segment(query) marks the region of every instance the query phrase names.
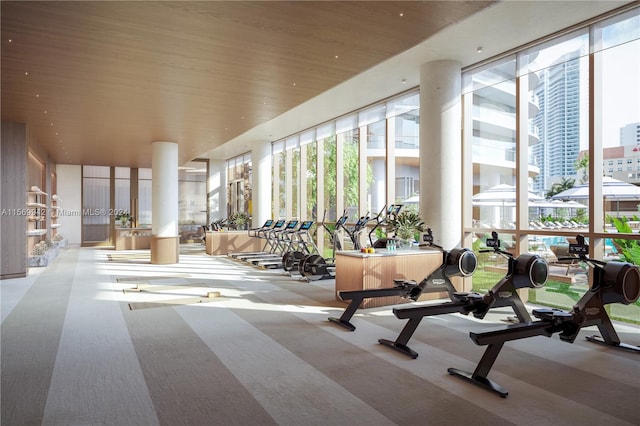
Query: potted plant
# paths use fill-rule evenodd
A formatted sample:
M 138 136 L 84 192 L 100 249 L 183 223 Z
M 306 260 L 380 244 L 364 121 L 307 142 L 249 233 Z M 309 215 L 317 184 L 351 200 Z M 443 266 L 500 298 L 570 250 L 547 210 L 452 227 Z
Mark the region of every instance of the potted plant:
M 233 214 L 230 220 L 230 222 L 234 225 L 235 229 L 240 230 L 245 230 L 250 218 L 247 214 L 242 212 L 238 212 L 238 213 Z
M 115 220 L 116 218 L 116 221 L 120 222 L 120 226 L 123 228 L 126 228 L 132 219 L 131 215 L 128 213 L 121 213 L 123 214 L 116 215 Z
M 409 247 L 415 240 L 417 235 L 426 230 L 424 223 L 417 212 L 410 211 L 404 211 L 389 221 L 390 229 L 394 232 L 397 239 L 401 240 L 403 246 Z

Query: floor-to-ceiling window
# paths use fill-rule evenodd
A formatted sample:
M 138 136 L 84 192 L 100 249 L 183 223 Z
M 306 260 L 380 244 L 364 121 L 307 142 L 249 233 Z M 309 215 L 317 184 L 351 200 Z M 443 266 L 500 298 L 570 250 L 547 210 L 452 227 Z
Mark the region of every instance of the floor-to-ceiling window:
M 131 195 L 131 181 L 130 177 L 131 173 L 131 169 L 127 167 L 115 167 L 115 208 L 114 213 L 116 221 L 119 221 L 121 226 L 134 226 L 136 219 L 132 214 Z
M 275 218 L 286 218 L 286 164 L 286 154 L 284 141 L 281 141 L 272 145 L 272 200 L 273 212 L 272 216 Z
M 336 135 L 337 153 L 337 163 L 341 165 L 340 169 L 342 173 L 338 173 L 338 188 L 342 193 L 342 203 L 343 207 L 348 213 L 351 221 L 357 220 L 362 212 L 360 212 L 359 197 L 359 184 L 360 180 L 359 159 L 359 133 L 355 121 L 355 116 L 337 121 Z
M 252 216 L 252 189 L 251 185 L 252 167 L 251 153 L 246 153 L 227 160 L 227 218 L 240 218 L 238 222 L 242 222 L 243 228 L 248 222 L 248 218 Z
M 329 227 L 345 212 L 348 216 L 347 224 L 351 225 L 367 212 L 373 217 L 389 203 L 401 202 L 417 211 L 419 191 L 419 93 L 414 90 L 336 119 L 272 144 L 272 204 L 275 217 L 310 219 L 326 222 Z M 328 234 L 319 225 L 317 244 L 326 252 L 331 246 Z
M 516 134 L 516 58 L 509 57 L 495 63 L 490 64 L 475 72 L 466 74 L 464 80 L 465 129 L 471 128 L 471 131 L 466 131 L 467 143 L 472 145 L 473 179 L 473 226 L 481 228 L 513 229 L 515 225 L 515 214 L 516 176 L 515 172 Z
M 208 174 L 208 162 L 205 160 L 194 160 L 179 168 L 178 178 L 179 180 L 179 228 L 180 242 L 192 242 L 199 241 L 202 235 L 202 226 L 207 224 L 206 202 L 207 198 L 206 178 Z
M 110 185 L 111 168 L 107 166 L 83 166 L 82 171 L 82 214 L 82 244 L 90 245 L 109 244 L 111 240 L 110 226 L 111 212 L 112 208 L 111 204 Z
M 301 178 L 301 202 L 302 220 L 318 220 L 317 183 L 317 145 L 315 139 L 315 130 L 309 130 L 300 135 L 300 152 L 301 162 L 300 170 Z
M 463 200 L 465 211 L 471 212 L 472 222 L 464 224 L 468 241 L 477 248 L 492 230 L 498 230 L 504 247 L 515 254 L 526 252 L 538 254 L 549 261 L 550 277 L 545 288 L 531 291 L 530 298 L 535 302 L 569 309 L 588 287 L 590 268 L 582 262 L 567 262 L 568 247 L 580 234 L 585 236 L 594 257 L 606 260 L 621 260 L 640 264 L 640 227 L 640 172 L 640 52 L 640 9 L 636 8 L 595 24 L 578 27 L 481 66 L 469 68 L 463 72 L 464 90 L 463 94 L 465 147 L 472 150 L 471 161 L 466 164 L 465 174 L 472 177 L 473 200 Z M 474 290 L 483 290 L 494 284 L 504 272 L 504 261 L 496 262 L 494 257 L 479 254 L 481 268 L 473 277 Z M 640 322 L 640 303 L 612 308 L 612 316 L 623 320 Z
M 145 228 L 150 228 L 152 225 L 152 168 L 138 168 L 138 215 L 137 226 Z
M 389 102 L 387 109 L 387 114 L 390 132 L 390 145 L 393 151 L 395 184 L 393 188 L 394 194 L 389 201 L 398 204 L 403 204 L 403 208 L 417 211 L 419 200 L 419 156 L 420 152 L 419 133 L 419 94 L 415 93 Z
M 367 167 L 371 174 L 371 180 L 367 182 L 366 203 L 369 211 L 379 212 L 387 203 L 387 136 L 386 105 L 380 105 L 359 113 L 359 123 L 361 131 L 361 143 L 366 144 L 366 151 Z

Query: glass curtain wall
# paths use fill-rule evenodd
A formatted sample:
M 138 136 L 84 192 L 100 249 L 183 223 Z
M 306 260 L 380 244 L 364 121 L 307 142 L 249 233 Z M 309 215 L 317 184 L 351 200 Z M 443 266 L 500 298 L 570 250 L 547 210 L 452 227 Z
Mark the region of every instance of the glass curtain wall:
M 367 171 L 371 173 L 371 179 L 367 183 L 366 203 L 368 211 L 379 212 L 387 203 L 387 132 L 386 105 L 384 104 L 366 110 L 359 113 L 359 123 L 361 134 L 361 143 L 365 143 L 366 148 Z
M 604 205 L 603 210 L 603 225 L 604 231 L 631 234 L 640 232 L 640 191 L 624 195 L 620 192 L 624 190 L 631 192 L 636 188 L 621 186 L 620 180 L 625 184 L 640 185 L 640 14 L 636 9 L 636 13 L 629 13 L 596 25 L 593 32 L 594 58 L 595 73 L 598 77 L 594 91 L 595 99 L 599 101 L 594 103 L 595 115 L 602 117 L 600 126 L 595 129 L 596 146 L 602 153 L 603 174 L 602 189 Z M 604 242 L 605 255 L 609 255 L 611 251 L 620 251 L 632 257 L 632 245 L 613 239 Z M 588 166 L 590 158 L 586 152 L 581 165 Z M 619 192 L 616 197 L 613 188 L 617 186 Z M 640 263 L 639 255 L 636 263 Z
M 640 234 L 639 206 L 640 202 L 640 97 L 634 95 L 640 92 L 640 9 L 635 7 L 627 12 L 529 47 L 497 61 L 463 72 L 463 130 L 465 146 L 472 150 L 471 161 L 465 164 L 465 173 L 472 177 L 473 200 L 463 200 L 463 207 L 472 220 L 464 225 L 468 242 L 478 249 L 491 230 L 499 230 L 503 247 L 515 254 L 526 252 L 540 255 L 550 263 L 550 276 L 545 288 L 530 291 L 529 298 L 532 302 L 570 309 L 588 288 L 591 270 L 581 262 L 566 262 L 569 243 L 575 242 L 578 234 L 584 234 L 591 248 L 591 255 L 603 260 L 621 260 L 640 264 Z M 489 289 L 506 271 L 504 263 L 478 252 L 480 268 L 473 277 L 473 289 L 479 291 Z M 619 320 L 640 322 L 640 302 L 630 305 L 611 307 L 612 317 Z
M 231 217 L 238 214 L 242 214 L 251 217 L 252 213 L 252 189 L 251 185 L 252 167 L 251 153 L 246 153 L 239 156 L 227 160 L 227 216 Z
M 83 189 L 82 196 L 82 244 L 90 245 L 109 244 L 111 239 L 110 227 L 111 195 L 110 196 L 111 169 L 107 166 L 82 166 L 82 185 Z
M 373 217 L 390 202 L 407 201 L 417 210 L 418 205 L 419 169 L 419 96 L 416 90 L 335 120 L 272 144 L 272 204 L 275 217 L 297 217 L 303 220 L 310 219 L 326 223 L 330 229 L 345 210 L 348 215 L 348 223 L 352 224 L 368 211 Z M 329 236 L 322 226 L 317 226 L 317 244 L 326 257 L 331 255 L 331 245 Z M 388 161 L 392 162 L 392 167 L 387 167 Z
M 275 218 L 286 218 L 286 179 L 286 154 L 284 141 L 281 141 L 272 145 L 272 200 L 273 212 L 272 216 Z
M 393 188 L 395 194 L 390 198 L 396 204 L 402 204 L 404 210 L 418 211 L 419 199 L 419 152 L 419 93 L 390 102 L 387 111 L 389 122 L 390 134 L 394 135 L 394 139 L 390 141 L 393 148 L 395 184 Z
M 207 168 L 208 164 L 206 160 L 194 160 L 180 167 L 178 175 L 179 179 L 179 231 L 181 243 L 200 241 L 202 234 L 202 226 L 207 223 L 206 201 L 207 197 L 206 183 L 206 179 L 208 172 Z
M 138 219 L 137 223 L 138 227 L 147 228 L 151 228 L 152 224 L 152 168 L 139 168 L 138 173 Z
M 130 216 L 132 211 L 130 189 L 130 178 L 131 170 L 127 167 L 115 167 L 115 200 L 114 211 L 116 220 L 120 218 L 120 225 L 131 227 L 133 227 L 135 222 L 135 218 Z M 129 219 L 124 215 L 129 214 Z
M 301 185 L 301 209 L 302 213 L 301 220 L 312 220 L 316 221 L 322 218 L 321 212 L 318 216 L 317 205 L 317 144 L 315 140 L 315 131 L 307 131 L 300 135 L 300 151 L 301 163 L 300 167 Z
M 338 134 L 336 136 L 337 158 L 336 163 L 343 166 L 339 168 L 343 171 L 338 176 L 339 181 L 337 187 L 342 193 L 342 202 L 343 208 L 347 210 L 350 222 L 357 221 L 361 214 L 359 207 L 359 135 L 358 130 L 353 128 L 353 126 L 343 122 L 342 124 L 348 126 L 350 129 L 341 132 L 339 128 L 337 130 Z M 351 122 L 355 121 L 352 117 Z
M 473 226 L 479 228 L 504 229 L 515 229 L 516 176 L 515 171 L 516 135 L 516 62 L 514 57 L 509 57 L 464 76 L 464 89 L 463 100 L 465 108 L 465 129 L 473 129 L 465 133 L 472 147 L 473 177 Z

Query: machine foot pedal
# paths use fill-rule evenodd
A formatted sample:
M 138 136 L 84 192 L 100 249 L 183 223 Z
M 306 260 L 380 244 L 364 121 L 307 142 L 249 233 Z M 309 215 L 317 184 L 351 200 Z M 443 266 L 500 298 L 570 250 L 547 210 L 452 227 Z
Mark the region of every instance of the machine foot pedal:
M 378 342 L 383 345 L 391 348 L 397 351 L 414 359 L 418 358 L 418 353 L 407 346 L 403 344 L 393 341 L 386 339 L 379 339 Z
M 329 321 L 333 322 L 351 331 L 355 331 L 356 327 L 348 321 L 340 319 L 341 318 L 332 317 L 328 317 Z
M 500 397 L 505 398 L 508 396 L 508 391 L 496 383 L 485 377 L 474 376 L 472 373 L 461 370 L 454 368 L 448 368 L 449 374 L 459 377 L 474 384 L 490 391 L 498 394 Z

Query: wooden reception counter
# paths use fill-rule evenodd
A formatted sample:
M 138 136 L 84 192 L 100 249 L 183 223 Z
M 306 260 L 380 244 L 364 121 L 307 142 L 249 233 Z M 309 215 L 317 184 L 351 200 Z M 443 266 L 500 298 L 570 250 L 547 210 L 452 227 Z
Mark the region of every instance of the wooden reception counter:
M 150 228 L 115 228 L 115 250 L 129 250 L 150 249 L 151 244 L 152 235 L 151 237 L 152 229 Z
M 226 255 L 229 253 L 259 251 L 264 247 L 264 240 L 256 237 L 249 236 L 247 231 L 207 231 L 205 234 L 205 241 L 206 253 L 210 255 Z
M 336 300 L 340 300 L 337 291 L 361 290 L 393 287 L 393 279 L 400 279 L 414 280 L 418 283 L 442 264 L 442 252 L 435 250 L 407 250 L 387 251 L 383 249 L 377 249 L 375 253 L 363 253 L 356 251 L 346 251 L 336 252 L 336 275 L 335 282 Z M 365 299 L 360 308 L 369 308 L 403 303 L 408 300 L 396 296 Z M 419 300 L 428 300 L 446 297 L 446 293 L 437 293 L 423 294 Z

